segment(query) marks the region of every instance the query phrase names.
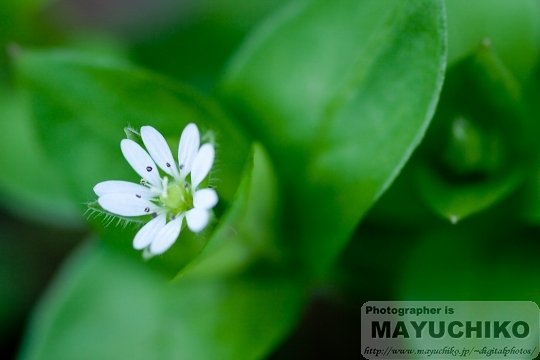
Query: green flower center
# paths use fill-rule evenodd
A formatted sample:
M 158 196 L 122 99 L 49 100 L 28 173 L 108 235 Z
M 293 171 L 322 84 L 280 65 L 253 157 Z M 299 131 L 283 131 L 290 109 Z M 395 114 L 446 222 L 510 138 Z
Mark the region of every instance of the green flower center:
M 160 199 L 165 206 L 175 215 L 181 213 L 185 212 L 193 207 L 193 199 L 188 182 L 182 183 L 173 183 L 167 187 L 166 194 L 161 194 Z

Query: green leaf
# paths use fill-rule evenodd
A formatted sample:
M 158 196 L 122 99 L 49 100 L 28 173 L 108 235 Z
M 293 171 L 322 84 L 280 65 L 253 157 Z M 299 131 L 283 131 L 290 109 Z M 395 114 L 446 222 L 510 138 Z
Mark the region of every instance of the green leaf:
M 275 262 L 281 259 L 276 240 L 281 238 L 281 228 L 278 215 L 281 210 L 278 196 L 277 181 L 270 161 L 263 147 L 256 142 L 253 147 L 253 154 L 247 165 L 240 185 L 234 201 L 221 219 L 216 230 L 201 253 L 182 271 L 181 276 L 188 272 L 190 276 L 214 276 L 235 273 L 243 270 L 255 260 L 262 257 Z
M 390 184 L 421 139 L 433 113 L 442 82 L 445 64 L 445 19 L 442 1 L 360 1 L 354 0 L 322 1 L 295 1 L 270 18 L 250 36 L 234 57 L 226 71 L 218 92 L 224 103 L 235 112 L 264 144 L 285 181 L 287 217 L 290 235 L 306 260 L 309 270 L 317 275 L 325 274 L 346 243 L 354 228 L 365 212 Z
M 452 0 L 446 1 L 448 18 L 448 61 L 452 63 L 466 56 L 478 46 L 485 38 L 489 38 L 504 62 L 516 77 L 520 80 L 526 79 L 537 62 L 540 51 L 540 20 L 538 16 L 540 5 L 536 0 Z
M 447 225 L 427 233 L 418 239 L 419 243 L 413 248 L 402 269 L 399 273 L 399 280 L 395 297 L 404 300 L 437 300 L 496 301 L 507 300 L 540 301 L 540 291 L 537 285 L 540 274 L 536 251 L 531 251 L 531 246 L 537 242 L 538 233 L 525 229 L 501 225 L 508 223 L 505 218 L 485 217 L 480 221 L 468 222 L 458 225 Z
M 186 7 L 182 2 L 173 2 L 169 3 L 182 15 L 174 24 L 160 24 L 159 29 L 166 25 L 166 31 L 155 31 L 151 37 L 143 37 L 130 46 L 130 52 L 133 59 L 144 66 L 175 77 L 191 84 L 197 88 L 208 92 L 212 89 L 229 57 L 245 36 L 247 31 L 257 23 L 269 11 L 286 2 L 286 0 L 266 0 L 262 1 L 240 0 L 206 0 L 195 2 Z
M 82 226 L 84 222 L 80 212 L 84 207 L 73 201 L 65 190 L 65 179 L 46 155 L 41 145 L 31 120 L 30 108 L 28 99 L 21 94 L 9 92 L 5 89 L 0 96 L 0 123 L 3 129 L 9 129 L 9 131 L 0 131 L 0 186 L 1 200 L 3 207 L 22 216 L 50 224 L 54 224 L 62 226 Z
M 54 51 L 24 51 L 16 60 L 16 67 L 22 86 L 31 94 L 35 120 L 46 148 L 53 159 L 69 177 L 73 198 L 79 202 L 86 202 L 96 197 L 91 190 L 95 184 L 103 180 L 120 179 L 137 182 L 139 178 L 126 162 L 120 150 L 120 142 L 124 136 L 124 128 L 129 125 L 138 130 L 142 125 L 152 125 L 165 136 L 175 154 L 181 132 L 190 121 L 196 123 L 203 132 L 208 131 L 215 135 L 218 148 L 216 159 L 220 166 L 219 179 L 216 189 L 224 202 L 230 201 L 240 181 L 240 175 L 249 151 L 249 143 L 246 137 L 226 116 L 216 104 L 188 88 L 151 73 L 111 59 L 58 50 Z
M 39 306 L 28 331 L 20 358 L 25 360 L 52 359 L 59 360 L 66 359 L 129 359 L 133 360 L 194 359 L 260 359 L 286 336 L 298 319 L 304 298 L 301 290 L 291 277 L 264 277 L 256 279 L 247 275 L 241 278 L 202 281 L 198 279 L 194 281 L 181 280 L 172 284 L 147 269 L 144 265 L 94 244 L 83 248 L 67 264 Z
M 531 161 L 531 149 L 533 142 L 532 125 L 524 111 L 524 105 L 518 84 L 496 56 L 488 44 L 482 44 L 475 53 L 450 68 L 447 74 L 438 108 L 424 142 L 411 165 L 420 194 L 435 212 L 453 222 L 481 211 L 487 208 L 509 195 L 523 180 L 526 165 Z

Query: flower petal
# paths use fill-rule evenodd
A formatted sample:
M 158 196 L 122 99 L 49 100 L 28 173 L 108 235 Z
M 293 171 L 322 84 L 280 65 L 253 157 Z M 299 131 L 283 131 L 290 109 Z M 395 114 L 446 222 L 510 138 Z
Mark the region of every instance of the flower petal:
M 192 169 L 191 178 L 192 188 L 195 190 L 200 183 L 208 174 L 213 165 L 215 153 L 214 146 L 208 143 L 203 145 L 202 145 L 194 160 Z
M 187 224 L 190 230 L 194 232 L 199 232 L 204 229 L 207 225 L 209 221 L 210 214 L 208 210 L 197 208 L 193 208 L 186 213 L 186 218 Z
M 98 198 L 98 202 L 102 208 L 114 214 L 122 216 L 138 216 L 151 214 L 159 211 L 160 207 L 146 199 L 138 198 L 135 194 L 116 193 L 112 194 L 106 194 Z
M 161 189 L 161 178 L 154 162 L 148 154 L 140 145 L 133 141 L 128 139 L 121 140 L 121 148 L 124 156 L 128 162 L 132 167 L 142 178 L 147 180 L 152 185 Z
M 154 240 L 161 229 L 165 226 L 166 220 L 166 214 L 161 214 L 144 225 L 137 233 L 133 241 L 133 247 L 138 250 L 144 249 L 150 245 Z
M 102 196 L 108 194 L 121 193 L 138 195 L 143 198 L 149 199 L 157 195 L 156 193 L 149 188 L 135 183 L 124 181 L 114 180 L 97 183 L 93 189 L 97 196 Z
M 199 131 L 196 125 L 190 122 L 184 129 L 181 135 L 178 153 L 178 156 L 180 168 L 180 174 L 182 178 L 185 178 L 190 172 L 192 168 L 194 160 L 196 156 L 199 149 L 200 141 L 200 136 Z
M 179 175 L 177 167 L 169 147 L 165 139 L 157 130 L 150 126 L 143 126 L 141 129 L 141 136 L 145 146 L 152 158 L 162 170 L 173 177 L 178 178 Z
M 180 216 L 166 224 L 156 235 L 154 240 L 150 246 L 150 252 L 155 255 L 161 254 L 167 250 L 172 246 L 179 236 L 183 219 L 183 216 Z
M 194 207 L 200 209 L 205 209 L 207 210 L 213 208 L 218 202 L 218 196 L 215 190 L 210 188 L 200 190 L 196 191 L 194 195 L 193 202 Z

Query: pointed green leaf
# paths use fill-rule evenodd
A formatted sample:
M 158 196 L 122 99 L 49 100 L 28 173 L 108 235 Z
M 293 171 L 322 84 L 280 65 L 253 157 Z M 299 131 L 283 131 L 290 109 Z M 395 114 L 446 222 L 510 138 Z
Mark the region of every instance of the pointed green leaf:
M 489 38 L 504 62 L 516 77 L 520 80 L 526 79 L 531 73 L 540 53 L 540 3 L 536 0 L 450 0 L 446 2 L 448 18 L 448 60 L 450 64 L 466 56 L 477 47 L 482 40 Z
M 426 136 L 426 140 L 418 152 L 412 167 L 420 194 L 436 213 L 454 222 L 483 210 L 509 195 L 523 180 L 525 166 L 531 159 L 530 149 L 535 140 L 531 130 L 531 123 L 525 114 L 519 86 L 490 48 L 489 42 L 480 46 L 475 53 L 455 65 L 448 71 L 440 102 L 432 124 Z
M 255 260 L 264 257 L 270 260 L 277 261 L 281 257 L 277 247 L 276 240 L 282 238 L 279 217 L 280 208 L 278 198 L 277 180 L 267 154 L 260 144 L 254 143 L 252 157 L 248 162 L 237 193 L 233 202 L 221 219 L 217 228 L 201 253 L 182 271 L 180 275 L 187 273 L 193 276 L 203 276 L 231 274 L 244 269 Z
M 226 71 L 218 92 L 224 103 L 237 114 L 268 149 L 281 176 L 285 178 L 287 197 L 287 219 L 291 234 L 311 271 L 319 275 L 325 273 L 345 244 L 361 217 L 392 181 L 421 139 L 435 108 L 442 82 L 445 64 L 445 16 L 442 2 L 429 0 L 407 1 L 350 0 L 328 1 L 305 0 L 293 2 L 271 17 L 250 36 L 233 59 Z
M 195 359 L 260 359 L 281 341 L 293 327 L 299 316 L 304 297 L 301 289 L 292 277 L 267 277 L 257 278 L 246 276 L 239 278 L 189 281 L 181 280 L 171 284 L 138 262 L 122 256 L 103 247 L 93 244 L 79 250 L 78 254 L 69 261 L 41 303 L 28 330 L 20 360 L 56 359 L 61 360 L 128 359 L 132 360 Z

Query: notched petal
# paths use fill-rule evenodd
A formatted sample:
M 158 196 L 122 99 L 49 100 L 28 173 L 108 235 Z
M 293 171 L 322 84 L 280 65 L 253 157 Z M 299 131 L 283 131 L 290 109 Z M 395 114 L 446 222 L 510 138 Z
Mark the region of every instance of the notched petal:
M 178 153 L 179 164 L 180 168 L 180 174 L 182 178 L 185 178 L 190 172 L 192 168 L 194 160 L 196 156 L 199 149 L 200 143 L 200 136 L 198 128 L 194 123 L 189 123 L 184 129 L 181 135 Z
M 181 216 L 171 221 L 164 226 L 156 235 L 154 240 L 150 246 L 150 252 L 155 255 L 158 255 L 163 253 L 171 247 L 177 239 L 180 233 L 183 217 Z
M 102 196 L 106 194 L 119 194 L 121 193 L 138 195 L 142 198 L 149 199 L 157 195 L 152 190 L 144 186 L 130 182 L 117 180 L 111 180 L 98 183 L 93 189 L 97 196 Z
M 153 219 L 142 227 L 137 233 L 133 241 L 133 246 L 136 250 L 140 250 L 145 248 L 149 246 L 154 240 L 161 229 L 165 226 L 166 220 L 166 215 L 162 214 Z
M 102 208 L 111 213 L 123 216 L 138 216 L 147 215 L 159 211 L 160 209 L 157 205 L 146 199 L 140 198 L 133 194 L 116 194 L 106 194 L 98 198 L 98 202 Z
M 186 213 L 186 218 L 187 224 L 190 230 L 196 233 L 202 231 L 207 225 L 209 221 L 210 215 L 209 211 L 204 209 L 195 208 L 190 210 Z
M 218 195 L 214 189 L 207 188 L 205 189 L 199 190 L 195 192 L 193 200 L 193 204 L 195 208 L 204 209 L 208 210 L 214 207 L 218 202 Z
M 213 165 L 215 154 L 214 146 L 208 143 L 203 145 L 202 145 L 194 160 L 191 176 L 192 184 L 192 188 L 195 190 L 200 183 L 208 174 Z
M 152 158 L 162 170 L 173 177 L 178 178 L 178 172 L 177 167 L 169 147 L 164 137 L 157 130 L 150 126 L 143 126 L 141 129 L 141 136 L 145 146 Z
M 133 141 L 128 139 L 121 140 L 121 149 L 124 156 L 128 162 L 137 173 L 155 187 L 161 187 L 161 180 L 158 169 L 150 156 L 140 145 Z

